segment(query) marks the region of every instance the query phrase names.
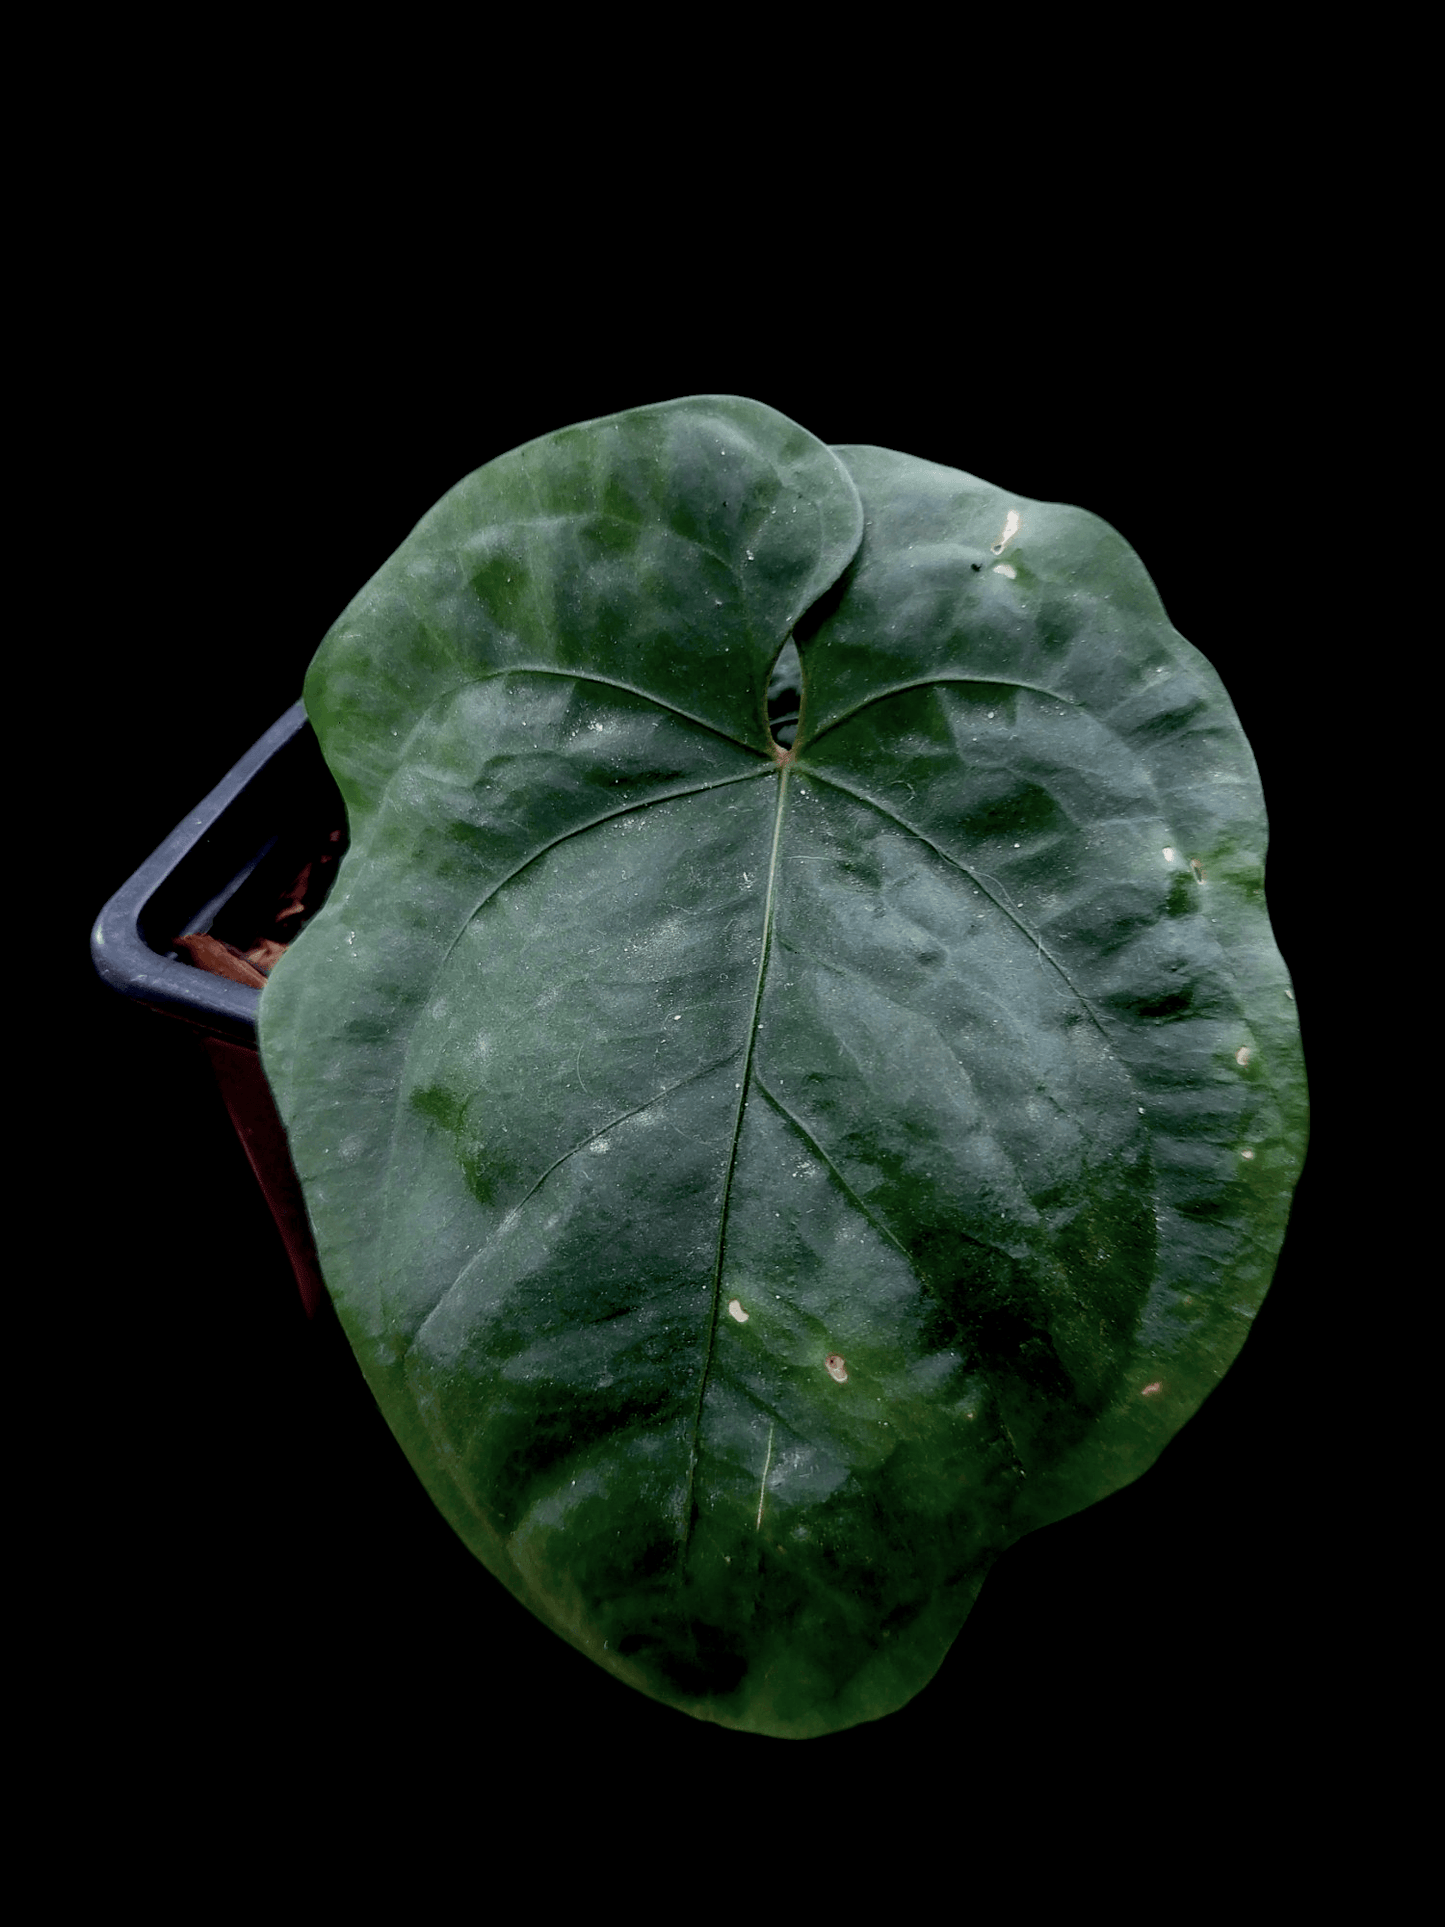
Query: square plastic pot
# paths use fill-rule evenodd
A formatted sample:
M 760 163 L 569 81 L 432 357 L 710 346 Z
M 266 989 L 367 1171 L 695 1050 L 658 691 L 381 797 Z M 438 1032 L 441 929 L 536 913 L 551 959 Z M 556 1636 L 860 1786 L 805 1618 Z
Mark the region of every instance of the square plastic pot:
M 225 1105 L 281 1235 L 308 1316 L 314 1316 L 325 1296 L 318 1261 L 285 1134 L 261 1068 L 256 1042 L 260 989 L 215 975 L 189 962 L 174 946 L 177 937 L 206 934 L 243 947 L 300 870 L 345 822 L 345 810 L 300 702 L 294 704 L 108 900 L 91 929 L 91 955 L 101 979 L 118 993 L 196 1031 L 216 1074 Z

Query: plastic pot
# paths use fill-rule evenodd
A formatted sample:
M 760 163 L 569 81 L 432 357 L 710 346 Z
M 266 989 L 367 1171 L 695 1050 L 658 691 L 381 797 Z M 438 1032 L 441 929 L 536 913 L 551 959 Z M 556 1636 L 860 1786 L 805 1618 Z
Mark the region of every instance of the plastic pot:
M 322 852 L 334 859 L 344 850 L 344 807 L 299 700 L 256 743 L 104 905 L 91 930 L 91 954 L 98 974 L 114 991 L 197 1031 L 217 1078 L 226 1107 L 280 1233 L 308 1316 L 314 1316 L 325 1295 L 319 1265 L 285 1134 L 261 1067 L 256 1039 L 260 987 L 219 976 L 187 959 L 176 939 L 206 935 L 233 949 L 244 949 L 258 929 L 273 927 L 276 907 L 300 872 Z M 284 930 L 295 935 L 325 895 L 314 888 Z

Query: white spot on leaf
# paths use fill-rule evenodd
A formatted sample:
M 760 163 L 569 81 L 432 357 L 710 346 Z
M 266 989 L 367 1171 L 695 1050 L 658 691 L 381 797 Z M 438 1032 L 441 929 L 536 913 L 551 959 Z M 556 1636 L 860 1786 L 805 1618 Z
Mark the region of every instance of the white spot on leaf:
M 829 1353 L 825 1360 L 825 1367 L 831 1377 L 837 1382 L 842 1383 L 846 1381 L 848 1376 L 843 1357 L 836 1353 Z
M 1020 526 L 1019 512 L 1015 509 L 1009 509 L 999 541 L 991 546 L 991 552 L 997 555 L 1017 533 Z
M 748 1322 L 749 1315 L 743 1308 L 737 1298 L 733 1298 L 729 1302 L 727 1309 L 730 1316 L 739 1324 Z
M 1011 564 L 995 564 L 993 572 L 1002 575 L 1011 580 L 1016 578 L 1016 570 Z
M 1242 1047 L 1236 1052 L 1235 1059 L 1236 1063 L 1242 1067 L 1247 1066 L 1250 1060 L 1251 1054 L 1249 1047 Z

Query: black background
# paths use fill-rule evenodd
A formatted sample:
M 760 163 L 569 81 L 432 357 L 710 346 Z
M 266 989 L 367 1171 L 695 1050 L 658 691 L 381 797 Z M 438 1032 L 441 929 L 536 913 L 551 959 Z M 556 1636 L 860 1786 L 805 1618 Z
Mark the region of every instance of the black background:
M 455 299 L 431 282 L 403 323 L 377 310 L 360 267 L 339 279 L 174 281 L 137 328 L 94 348 L 86 442 L 75 454 L 91 510 L 61 571 L 59 598 L 88 637 L 79 753 L 94 803 L 69 869 L 82 883 L 63 930 L 76 1065 L 96 1126 L 82 1144 L 85 1341 L 95 1372 L 83 1471 L 70 1477 L 65 1546 L 98 1602 L 86 1625 L 86 1734 L 121 1752 L 140 1730 L 205 1771 L 259 1747 L 280 1787 L 304 1788 L 341 1770 L 452 1774 L 456 1751 L 521 1784 L 604 1787 L 615 1769 L 716 1789 L 725 1806 L 757 1783 L 907 1788 L 946 1757 L 961 1797 L 983 1784 L 1082 1789 L 1106 1757 L 1141 1789 L 1222 1741 L 1239 1760 L 1298 1760 L 1317 1719 L 1319 1655 L 1343 1639 L 1351 1608 L 1331 1525 L 1347 1469 L 1321 1473 L 1319 1440 L 1332 1432 L 1331 1330 L 1344 1261 L 1326 1220 L 1333 1179 L 1329 1073 L 1317 1045 L 1326 1001 L 1312 904 L 1330 852 L 1319 847 L 1321 696 L 1301 692 L 1298 665 L 1312 638 L 1275 572 L 1290 526 L 1278 478 L 1302 459 L 1300 400 L 1278 337 L 1234 319 L 1091 296 L 1086 318 L 979 289 L 963 305 L 915 284 L 868 313 L 840 315 L 812 283 L 745 301 L 725 271 L 598 318 L 559 281 Z M 706 1728 L 624 1689 L 532 1622 L 456 1541 L 405 1465 L 332 1324 L 305 1320 L 283 1252 L 199 1052 L 179 1026 L 124 1004 L 89 973 L 87 928 L 103 901 L 294 698 L 329 623 L 432 503 L 466 472 L 533 435 L 616 409 L 706 391 L 747 394 L 785 412 L 827 442 L 876 442 L 973 472 L 1028 497 L 1081 504 L 1111 521 L 1144 559 L 1174 623 L 1218 668 L 1256 753 L 1270 816 L 1269 897 L 1278 941 L 1295 979 L 1314 1104 L 1312 1147 L 1275 1283 L 1236 1366 L 1145 1479 L 1083 1515 L 1022 1542 L 999 1563 L 936 1682 L 890 1719 L 801 1746 Z

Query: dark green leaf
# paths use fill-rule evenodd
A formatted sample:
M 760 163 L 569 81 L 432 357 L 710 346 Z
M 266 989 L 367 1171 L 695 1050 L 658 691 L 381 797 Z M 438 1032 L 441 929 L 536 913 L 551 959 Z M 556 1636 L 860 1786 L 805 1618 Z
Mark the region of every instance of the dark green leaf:
M 814 1735 L 892 1711 L 931 1677 L 1002 1548 L 1138 1476 L 1228 1368 L 1269 1283 L 1304 1150 L 1306 1094 L 1294 1007 L 1263 904 L 1264 812 L 1250 751 L 1217 676 L 1171 626 L 1137 557 L 1106 524 L 896 453 L 824 446 L 759 404 L 713 396 L 644 409 L 547 436 L 471 475 L 437 506 L 332 628 L 309 674 L 305 700 L 351 813 L 351 845 L 332 896 L 262 994 L 262 1055 L 288 1129 L 330 1291 L 377 1398 L 428 1490 L 478 1557 L 548 1624 L 628 1682 L 700 1716 L 775 1735 Z

